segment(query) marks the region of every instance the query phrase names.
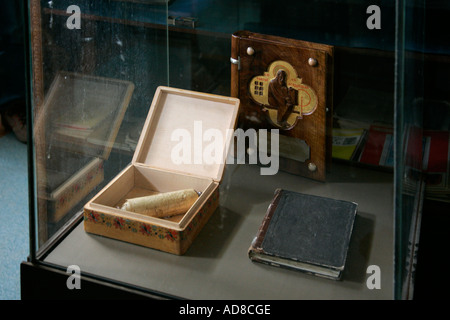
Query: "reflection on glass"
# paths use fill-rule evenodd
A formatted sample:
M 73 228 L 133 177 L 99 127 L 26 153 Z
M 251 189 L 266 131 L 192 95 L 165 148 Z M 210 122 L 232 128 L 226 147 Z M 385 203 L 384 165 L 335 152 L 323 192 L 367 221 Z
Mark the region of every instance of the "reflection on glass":
M 130 161 L 134 151 L 156 87 L 160 85 L 167 85 L 167 36 L 165 18 L 167 14 L 167 3 L 134 1 L 44 1 L 30 0 L 32 66 L 33 70 L 33 102 L 36 167 L 38 234 L 38 247 L 43 245 L 60 231 L 63 225 L 76 216 L 90 194 L 97 191 Z
M 48 202 L 48 218 L 50 223 L 58 223 L 63 216 L 104 180 L 103 161 L 108 159 L 133 92 L 134 86 L 131 82 L 64 72 L 60 72 L 56 76 L 47 94 L 47 98 L 42 108 L 41 114 L 45 114 L 45 118 L 40 119 L 44 123 L 46 135 L 46 155 L 44 159 L 47 174 L 45 178 L 46 192 L 46 198 Z

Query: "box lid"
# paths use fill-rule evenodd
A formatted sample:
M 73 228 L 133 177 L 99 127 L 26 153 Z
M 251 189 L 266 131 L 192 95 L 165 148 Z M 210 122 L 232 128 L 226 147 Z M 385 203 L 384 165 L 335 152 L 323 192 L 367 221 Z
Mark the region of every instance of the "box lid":
M 44 110 L 41 120 L 45 122 L 45 132 L 48 143 L 48 152 L 51 152 L 54 146 L 87 156 L 107 159 L 110 153 L 134 90 L 134 84 L 124 80 L 60 71 L 56 75 L 49 89 L 45 99 Z
M 234 133 L 239 106 L 239 99 L 223 96 L 167 87 L 159 86 L 156 91 L 131 163 L 153 167 L 169 171 L 186 173 L 196 176 L 211 178 L 216 181 L 220 181 L 224 170 L 228 149 Z

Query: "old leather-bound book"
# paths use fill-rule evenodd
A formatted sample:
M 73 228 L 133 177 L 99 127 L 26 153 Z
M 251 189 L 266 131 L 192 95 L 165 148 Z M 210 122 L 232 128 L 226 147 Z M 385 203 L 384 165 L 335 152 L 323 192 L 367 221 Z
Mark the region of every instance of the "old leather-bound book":
M 331 161 L 331 134 L 333 99 L 333 46 L 242 31 L 232 34 L 231 71 L 231 96 L 240 98 L 241 104 L 238 126 L 243 129 L 255 129 L 278 130 L 280 163 L 280 169 L 317 180 L 325 181 L 326 171 Z
M 249 258 L 253 261 L 264 263 L 269 265 L 302 271 L 323 277 L 337 280 L 341 278 L 344 269 L 357 209 L 357 204 L 353 202 L 299 193 L 287 190 L 277 189 L 273 200 L 269 207 L 257 233 L 248 251 Z

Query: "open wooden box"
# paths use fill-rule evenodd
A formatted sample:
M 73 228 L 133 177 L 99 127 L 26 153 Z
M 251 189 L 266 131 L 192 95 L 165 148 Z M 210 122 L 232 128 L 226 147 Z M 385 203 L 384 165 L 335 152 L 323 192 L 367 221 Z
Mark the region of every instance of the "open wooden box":
M 235 127 L 239 106 L 239 99 L 166 87 L 158 87 L 131 163 L 84 206 L 84 226 L 86 232 L 92 233 L 144 246 L 179 255 L 184 254 L 219 204 L 219 186 L 225 166 L 231 131 Z M 126 199 L 152 194 L 179 190 L 190 188 L 202 193 L 186 213 L 168 218 L 158 218 L 135 213 L 119 209 Z M 211 143 L 221 143 L 214 150 L 220 150 L 219 161 L 205 161 L 197 156 L 204 153 L 203 145 L 211 147 Z M 181 163 L 174 157 L 182 143 L 192 151 L 190 159 Z M 209 133 L 214 132 L 225 139 L 210 142 L 206 137 Z M 183 141 L 179 134 L 185 134 Z
M 103 163 L 109 156 L 125 113 L 129 104 L 134 88 L 134 84 L 128 81 L 61 71 L 57 73 L 47 94 L 44 106 L 44 117 L 47 146 L 45 159 L 46 173 L 45 185 L 48 217 L 48 222 L 57 223 L 73 208 L 96 187 L 104 180 Z

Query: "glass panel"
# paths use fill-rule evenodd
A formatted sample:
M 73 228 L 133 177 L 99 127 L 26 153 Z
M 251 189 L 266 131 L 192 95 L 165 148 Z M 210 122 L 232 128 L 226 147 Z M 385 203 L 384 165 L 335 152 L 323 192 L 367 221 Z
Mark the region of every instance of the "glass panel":
M 379 266 L 383 277 L 389 284 L 382 285 L 385 297 L 392 298 L 394 274 L 393 269 L 394 211 L 384 212 L 379 208 L 366 209 L 364 203 L 378 203 L 380 199 L 393 209 L 394 171 L 394 111 L 396 20 L 395 1 L 381 1 L 373 8 L 370 1 L 302 1 L 216 1 L 176 1 L 169 6 L 169 13 L 174 19 L 174 25 L 169 25 L 170 69 L 170 85 L 178 87 L 233 96 L 233 85 L 238 86 L 241 110 L 248 108 L 245 95 L 261 95 L 262 86 L 254 87 L 252 92 L 246 92 L 247 83 L 236 82 L 230 57 L 236 59 L 235 63 L 240 63 L 240 73 L 251 72 L 249 79 L 268 71 L 270 60 L 258 65 L 259 60 L 267 46 L 252 52 L 252 58 L 242 49 L 240 59 L 233 53 L 232 35 L 242 30 L 265 36 L 274 36 L 335 46 L 334 53 L 333 157 L 333 162 L 325 180 L 326 195 L 359 202 L 359 225 L 355 225 L 355 230 L 369 242 L 370 252 L 362 250 L 368 256 L 357 263 L 354 270 L 365 271 L 371 265 Z M 247 192 L 249 201 L 266 189 L 289 183 L 290 179 L 296 183 L 295 190 L 306 193 L 312 192 L 301 187 L 306 183 L 301 175 L 286 177 L 281 159 L 280 166 L 274 185 L 269 183 L 263 187 L 259 184 L 252 185 Z M 309 141 L 280 135 L 280 155 L 288 144 L 289 158 L 299 158 L 299 153 L 289 139 L 306 142 L 308 157 L 315 147 Z M 382 200 L 364 188 L 386 182 L 387 195 Z M 345 181 L 349 179 L 360 185 L 361 197 Z M 233 193 L 233 180 L 223 182 L 223 189 Z M 343 183 L 344 188 L 337 193 L 333 182 Z M 413 209 L 400 207 L 399 213 L 410 214 Z M 232 173 L 236 179 L 245 173 L 237 171 Z M 288 61 L 288 55 L 284 52 L 279 55 Z M 196 23 L 183 24 L 183 18 Z M 381 15 L 381 22 L 375 17 L 378 11 Z M 238 126 L 249 130 L 241 121 Z M 231 199 L 224 204 L 233 207 Z M 308 79 L 306 75 L 303 80 L 306 85 Z M 306 160 L 301 158 L 295 165 Z M 380 221 L 387 222 L 382 227 Z M 269 126 L 262 129 L 274 128 Z
M 448 146 L 449 136 L 448 109 L 449 99 L 448 90 L 444 89 L 448 81 L 448 70 L 449 52 L 448 43 L 439 35 L 440 23 L 448 9 L 448 5 L 441 2 L 419 0 L 417 1 L 399 1 L 398 17 L 399 21 L 398 40 L 398 66 L 396 110 L 397 120 L 397 142 L 399 146 L 396 152 L 397 159 L 396 168 L 396 232 L 396 298 L 411 299 L 414 295 L 414 275 L 417 259 L 421 259 L 418 250 L 421 216 L 421 202 L 424 198 L 448 202 Z
M 81 208 L 88 198 L 97 192 L 130 162 L 157 85 L 168 85 L 167 56 L 167 5 L 165 1 L 83 1 L 30 1 L 30 5 L 33 75 L 33 100 L 37 198 L 37 249 L 43 247 L 49 239 L 55 238 L 64 225 L 79 214 Z
M 410 2 L 384 0 L 373 6 L 371 1 L 179 0 L 108 0 L 48 1 L 30 0 L 34 153 L 36 173 L 36 223 L 37 249 L 44 250 L 62 235 L 62 245 L 49 250 L 43 258 L 48 263 L 66 266 L 70 263 L 74 239 L 83 243 L 78 246 L 83 271 L 131 285 L 186 298 L 273 297 L 265 287 L 247 286 L 242 291 L 226 285 L 274 275 L 269 269 L 252 269 L 246 253 L 277 188 L 284 188 L 299 192 L 355 202 L 359 205 L 343 282 L 313 282 L 283 272 L 273 283 L 277 292 L 298 294 L 302 298 L 409 298 L 416 229 L 421 198 L 423 111 L 443 108 L 448 99 L 444 85 L 426 86 L 423 74 L 436 72 L 432 50 L 424 45 L 424 15 L 430 7 L 422 0 Z M 91 237 L 86 237 L 81 223 L 72 229 L 67 227 L 74 221 L 80 222 L 82 207 L 130 164 L 156 89 L 160 85 L 241 98 L 241 104 L 236 131 L 249 139 L 243 154 L 232 154 L 220 184 L 220 206 L 192 246 L 193 254 L 184 260 L 182 256 L 164 256 L 156 250 L 147 255 L 144 248 L 124 242 L 114 254 L 117 264 L 111 265 Z M 209 280 L 211 292 L 184 290 L 204 281 Z M 367 280 L 372 269 L 381 272 L 373 285 L 382 289 L 374 291 Z M 122 180 L 143 179 L 131 169 Z M 431 110 L 426 121 L 431 129 L 437 128 Z M 132 252 L 143 268 L 135 268 L 135 261 L 123 252 Z M 312 295 L 297 289 L 306 285 Z M 190 117 L 177 113 L 178 121 Z M 189 267 L 190 277 L 180 277 Z M 159 178 L 159 184 L 173 179 Z M 176 278 L 177 286 L 167 285 Z M 140 232 L 151 232 L 145 226 Z

